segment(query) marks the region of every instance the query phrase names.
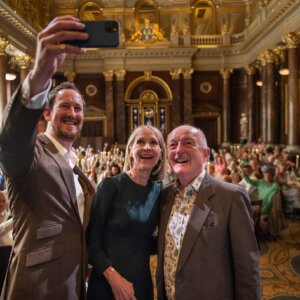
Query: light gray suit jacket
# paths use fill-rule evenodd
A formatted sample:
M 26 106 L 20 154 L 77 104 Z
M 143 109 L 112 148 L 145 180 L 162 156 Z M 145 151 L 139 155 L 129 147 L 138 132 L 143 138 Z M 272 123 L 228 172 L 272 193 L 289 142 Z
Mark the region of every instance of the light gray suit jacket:
M 178 262 L 175 280 L 175 286 L 176 300 L 254 300 L 260 299 L 259 253 L 254 233 L 250 201 L 245 190 L 239 186 L 220 181 L 206 174 L 197 195 L 186 230 Z M 157 291 L 159 300 L 167 299 L 165 294 L 163 265 L 164 261 L 164 246 L 166 229 L 174 200 L 176 191 L 172 185 L 163 190 L 160 195 L 161 207 L 158 248 Z
M 11 101 L 7 106 L 0 134 L 0 165 L 8 180 L 8 193 L 13 220 L 13 228 L 14 244 L 2 297 L 6 300 L 32 300 L 36 299 L 53 300 L 66 300 L 85 299 L 85 277 L 87 266 L 87 255 L 85 235 L 85 230 L 88 222 L 94 190 L 89 181 L 79 169 L 75 167 L 74 172 L 78 173 L 85 196 L 85 209 L 83 226 L 81 223 L 76 202 L 76 194 L 72 170 L 53 144 L 44 134 L 36 135 L 36 128 L 43 110 L 29 110 L 21 104 L 21 96 L 18 90 Z

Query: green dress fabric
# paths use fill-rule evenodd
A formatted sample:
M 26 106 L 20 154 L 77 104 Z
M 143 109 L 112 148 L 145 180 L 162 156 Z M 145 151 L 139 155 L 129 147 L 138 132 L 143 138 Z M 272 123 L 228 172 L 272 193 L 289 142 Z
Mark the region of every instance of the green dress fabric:
M 95 197 L 90 221 L 88 229 L 88 239 L 89 261 L 93 268 L 92 274 L 88 284 L 88 299 L 106 299 L 104 300 L 114 299 L 110 285 L 102 274 L 107 267 L 112 266 L 125 278 L 132 283 L 135 291 L 135 295 L 138 300 L 153 300 L 153 288 L 149 262 L 153 240 L 153 234 L 158 223 L 158 204 L 157 198 L 162 186 L 161 183 L 150 183 L 146 186 L 139 185 L 132 181 L 126 173 L 121 174 L 108 178 L 101 182 L 97 190 Z

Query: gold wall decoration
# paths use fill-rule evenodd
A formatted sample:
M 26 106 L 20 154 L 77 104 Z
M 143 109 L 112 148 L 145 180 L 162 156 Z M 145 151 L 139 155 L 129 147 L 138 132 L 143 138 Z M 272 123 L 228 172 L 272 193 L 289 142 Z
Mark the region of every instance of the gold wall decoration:
M 200 91 L 205 94 L 207 94 L 211 92 L 212 90 L 212 85 L 208 82 L 202 82 L 200 85 Z
M 162 32 L 160 28 L 158 23 L 150 23 L 150 20 L 147 18 L 144 19 L 144 23 L 143 25 L 139 25 L 136 27 L 133 26 L 131 30 L 131 35 L 130 33 L 129 41 L 133 42 L 146 43 L 161 42 L 165 40 L 164 34 Z
M 92 96 L 96 95 L 97 91 L 98 91 L 96 86 L 94 84 L 90 84 L 86 86 L 85 91 L 88 96 Z

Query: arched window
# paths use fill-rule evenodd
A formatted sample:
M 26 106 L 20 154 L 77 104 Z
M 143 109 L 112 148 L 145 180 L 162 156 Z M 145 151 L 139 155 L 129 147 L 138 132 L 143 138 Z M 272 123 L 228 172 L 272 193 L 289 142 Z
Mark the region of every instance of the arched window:
M 198 35 L 203 35 L 216 34 L 216 9 L 215 4 L 211 1 L 196 1 L 194 5 L 193 6 L 193 12 L 192 16 L 193 24 L 193 34 Z
M 78 15 L 79 19 L 84 20 L 98 20 L 102 19 L 102 7 L 97 3 L 93 1 L 89 1 L 87 2 L 86 2 L 80 6 Z

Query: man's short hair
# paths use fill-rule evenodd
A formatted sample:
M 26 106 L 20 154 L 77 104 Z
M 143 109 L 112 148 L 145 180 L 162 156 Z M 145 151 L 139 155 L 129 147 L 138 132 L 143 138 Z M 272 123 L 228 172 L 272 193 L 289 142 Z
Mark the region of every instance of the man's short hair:
M 57 86 L 50 92 L 48 96 L 48 100 L 46 106 L 50 111 L 52 111 L 55 101 L 57 95 L 60 90 L 67 89 L 71 89 L 76 91 L 81 96 L 83 103 L 83 107 L 85 107 L 85 102 L 83 96 L 79 90 L 73 82 L 69 82 L 67 81 L 61 83 Z
M 274 176 L 276 172 L 275 167 L 273 165 L 269 164 L 264 164 L 263 166 L 262 164 L 261 171 L 264 173 L 268 173 Z

